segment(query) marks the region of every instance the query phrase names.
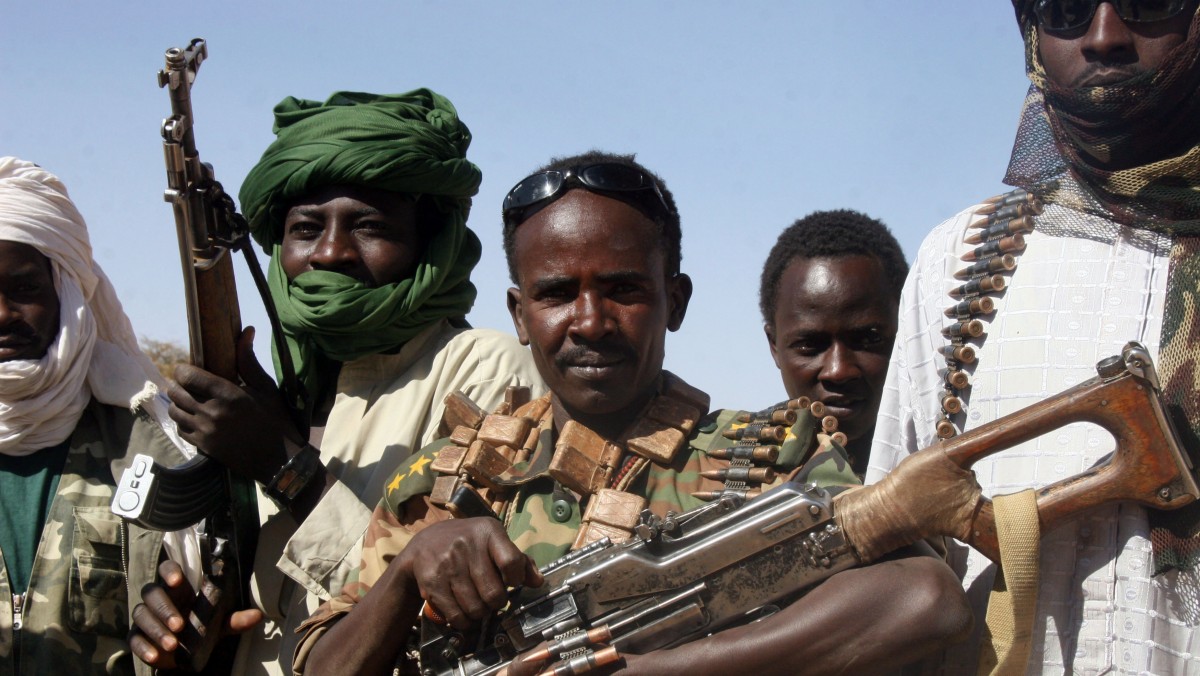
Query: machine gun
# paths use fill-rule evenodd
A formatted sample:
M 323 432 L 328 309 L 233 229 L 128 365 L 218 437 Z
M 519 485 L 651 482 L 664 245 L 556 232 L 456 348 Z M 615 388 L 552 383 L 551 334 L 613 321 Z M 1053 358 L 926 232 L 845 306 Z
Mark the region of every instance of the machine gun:
M 833 497 L 820 488 L 786 483 L 746 502 L 731 494 L 690 512 L 659 518 L 645 511 L 633 538 L 619 544 L 604 539 L 544 567 L 545 584 L 534 599 L 518 593 L 505 613 L 485 624 L 476 640 L 423 617 L 419 651 L 423 676 L 476 676 L 496 674 L 515 659 L 560 661 L 548 675 L 580 674 L 618 660 L 622 652 L 642 653 L 686 643 L 729 626 L 766 617 L 805 590 L 841 570 L 872 561 L 904 545 L 932 536 L 949 535 L 971 544 L 994 561 L 1000 560 L 993 511 L 969 469 L 973 462 L 1073 422 L 1094 422 L 1112 433 L 1118 446 L 1107 463 L 1036 491 L 1038 511 L 1043 532 L 1084 511 L 1113 501 L 1133 501 L 1155 509 L 1177 509 L 1200 497 L 1192 469 L 1160 402 L 1157 376 L 1145 348 L 1131 342 L 1120 355 L 1098 363 L 1098 376 L 1044 401 L 949 440 L 941 441 L 907 458 L 881 484 L 848 490 Z
M 215 177 L 211 165 L 201 162 L 196 147 L 190 90 L 207 52 L 205 40 L 195 39 L 185 48 L 169 48 L 165 53 L 166 67 L 158 73 L 159 86 L 169 90 L 172 114 L 161 124 L 168 183 L 164 196 L 174 210 L 184 281 L 192 364 L 237 383 L 236 342 L 242 330 L 230 250 L 241 250 L 263 298 L 277 339 L 282 334 L 267 291 L 267 284 L 250 243 L 248 225 Z M 246 607 L 251 564 L 258 533 L 257 495 L 252 481 L 235 476 L 204 454 L 176 467 L 165 468 L 140 453 L 121 478 L 112 506 L 113 512 L 147 529 L 175 531 L 201 523 L 205 579 L 181 639 L 193 671 L 203 669 L 218 638 L 220 624 L 230 609 Z M 286 348 L 280 351 L 285 373 L 284 394 L 300 393 Z M 302 401 L 294 396 L 288 399 L 294 410 L 303 410 Z

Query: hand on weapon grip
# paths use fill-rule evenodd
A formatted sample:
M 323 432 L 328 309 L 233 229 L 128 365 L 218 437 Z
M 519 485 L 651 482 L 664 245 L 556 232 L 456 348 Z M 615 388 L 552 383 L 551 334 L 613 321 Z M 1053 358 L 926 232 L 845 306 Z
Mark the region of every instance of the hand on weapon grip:
M 241 386 L 194 366 L 182 365 L 176 368 L 175 381 L 169 384 L 167 392 L 172 402 L 169 415 L 177 424 L 182 437 L 238 474 L 266 484 L 287 460 L 284 442 L 285 437 L 300 447 L 305 443 L 288 416 L 286 406 L 276 385 L 260 365 L 253 352 L 254 328 L 248 326 L 238 339 L 238 371 L 243 382 Z
M 508 603 L 508 588 L 520 586 L 540 586 L 543 580 L 535 564 L 512 543 L 500 522 L 492 518 L 481 517 L 440 522 L 420 531 L 392 564 L 406 567 L 421 596 L 452 626 L 464 631 L 489 614 L 502 608 Z
M 160 564 L 158 569 L 160 582 L 148 584 L 142 589 L 142 602 L 135 607 L 132 614 L 134 624 L 129 634 L 129 644 L 134 654 L 145 663 L 158 669 L 171 669 L 177 666 L 176 651 L 180 646 L 180 636 L 186 625 L 185 615 L 191 611 L 197 596 L 177 562 L 168 560 Z M 263 618 L 262 611 L 255 609 L 238 610 L 226 617 L 221 631 L 226 634 L 243 633 L 258 624 Z

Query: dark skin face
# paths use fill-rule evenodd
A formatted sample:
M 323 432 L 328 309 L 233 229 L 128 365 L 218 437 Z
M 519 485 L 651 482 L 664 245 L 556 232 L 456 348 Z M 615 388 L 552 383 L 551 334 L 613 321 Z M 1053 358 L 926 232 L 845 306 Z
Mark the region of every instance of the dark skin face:
M 853 456 L 856 467 L 867 459 L 897 326 L 898 291 L 889 287 L 881 262 L 872 256 L 855 255 L 806 259 L 793 259 L 780 279 L 773 325 L 765 328 L 773 358 L 779 368 L 789 397 L 805 396 L 823 402 L 849 440 L 848 450 Z
M 629 204 L 577 188 L 522 223 L 516 231 L 515 256 L 519 287 L 508 290 L 508 303 L 520 341 L 530 346 L 537 368 L 551 391 L 557 425 L 574 418 L 602 435 L 620 434 L 654 393 L 662 367 L 666 332 L 677 330 L 683 321 L 692 287 L 687 275 L 668 276 L 665 272 L 665 254 L 655 224 Z
M 358 186 L 327 186 L 301 198 L 290 207 L 286 215 L 280 257 L 282 267 L 289 280 L 304 272 L 318 270 L 342 273 L 373 287 L 401 281 L 411 275 L 421 254 L 422 244 L 417 223 L 417 207 L 411 196 Z
M 1060 86 L 1073 88 L 1116 84 L 1143 73 L 1159 70 L 1170 50 L 1186 39 L 1194 10 L 1194 5 L 1171 18 L 1159 22 L 1126 23 L 1118 15 L 1110 3 L 1104 2 L 1098 6 L 1091 21 L 1088 25 L 1067 33 L 1048 33 L 1039 26 L 1038 31 L 1041 61 L 1050 80 Z
M 39 359 L 44 356 L 58 334 L 59 327 L 60 304 L 55 288 L 50 260 L 31 245 L 10 241 L 0 241 L 0 362 L 24 359 Z

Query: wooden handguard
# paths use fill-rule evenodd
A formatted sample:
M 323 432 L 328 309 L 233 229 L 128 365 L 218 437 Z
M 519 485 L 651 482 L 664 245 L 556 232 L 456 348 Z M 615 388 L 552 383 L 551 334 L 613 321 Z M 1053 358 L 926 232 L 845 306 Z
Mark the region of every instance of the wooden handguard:
M 943 440 L 906 458 L 879 484 L 844 492 L 835 498 L 835 514 L 848 539 L 865 563 L 902 546 L 932 536 L 951 536 L 971 545 L 993 561 L 1000 561 L 992 502 L 983 495 L 969 468 L 980 459 L 1075 422 L 1092 422 L 1111 432 L 1117 444 L 1109 462 L 1037 490 L 1037 503 L 1041 531 L 1046 533 L 1073 516 L 1106 503 L 1128 501 L 1163 510 L 1177 509 L 1200 497 L 1192 469 L 1165 414 L 1151 362 L 1142 347 L 1131 343 L 1121 356 L 1102 361 L 1097 367 L 1100 375 L 1062 393 L 949 440 Z
M 231 255 L 222 255 L 211 268 L 194 270 L 200 317 L 201 352 L 192 359 L 197 365 L 221 377 L 236 383 L 239 379 L 237 368 L 236 341 L 241 332 L 240 315 Z

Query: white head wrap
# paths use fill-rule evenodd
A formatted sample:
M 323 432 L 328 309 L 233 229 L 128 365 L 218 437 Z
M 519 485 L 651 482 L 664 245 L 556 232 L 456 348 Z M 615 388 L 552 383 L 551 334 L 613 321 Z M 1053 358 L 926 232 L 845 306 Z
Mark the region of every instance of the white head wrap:
M 0 157 L 0 239 L 32 245 L 51 261 L 60 308 L 60 331 L 42 359 L 0 362 L 0 454 L 27 455 L 60 443 L 70 436 L 91 396 L 102 403 L 147 411 L 188 458 L 195 451 L 180 439 L 167 413 L 168 402 L 160 388 L 166 383 L 152 362 L 139 349 L 136 336 L 108 278 L 94 260 L 86 225 L 59 178 L 31 163 L 12 157 Z M 201 579 L 199 543 L 195 527 L 164 534 L 164 544 L 171 558 L 179 562 L 194 585 Z
M 167 427 L 166 402 L 159 393 L 164 381 L 152 362 L 140 351 L 131 325 L 107 277 L 93 259 L 85 221 L 69 198 L 65 186 L 57 177 L 31 163 L 12 157 L 0 157 L 0 239 L 32 245 L 51 261 L 60 308 L 60 331 L 44 356 L 37 360 L 16 360 L 0 363 L 0 454 L 26 455 L 67 440 L 91 396 L 104 403 L 134 409 L 143 408 Z

